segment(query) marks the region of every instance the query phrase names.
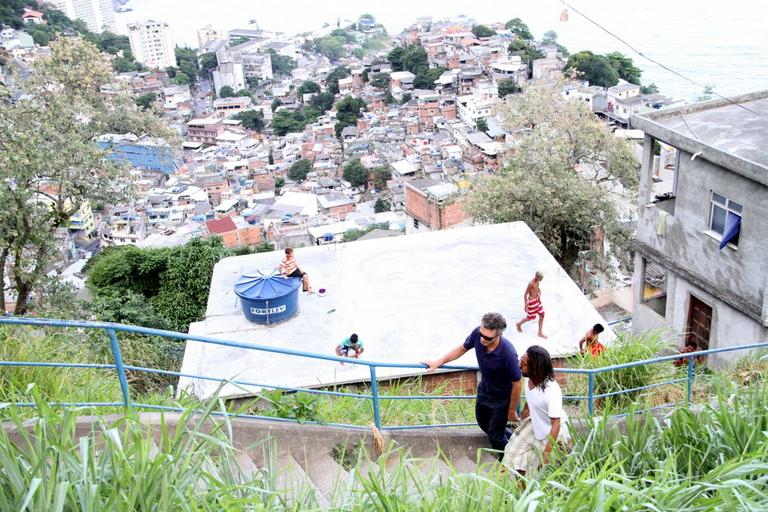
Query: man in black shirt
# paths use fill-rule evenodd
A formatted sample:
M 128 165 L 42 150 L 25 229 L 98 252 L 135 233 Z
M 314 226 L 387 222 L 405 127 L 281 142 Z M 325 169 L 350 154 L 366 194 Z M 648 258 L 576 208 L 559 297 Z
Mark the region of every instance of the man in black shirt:
M 506 428 L 507 421 L 518 422 L 517 409 L 520 399 L 522 387 L 521 381 L 522 377 L 517 353 L 512 343 L 502 336 L 507 323 L 500 313 L 487 313 L 482 317 L 481 325 L 473 330 L 463 343 L 440 358 L 432 361 L 424 361 L 430 373 L 443 365 L 460 357 L 471 349 L 475 350 L 481 377 L 478 387 L 475 414 L 479 426 L 486 433 L 493 448 L 503 451 L 509 438 Z

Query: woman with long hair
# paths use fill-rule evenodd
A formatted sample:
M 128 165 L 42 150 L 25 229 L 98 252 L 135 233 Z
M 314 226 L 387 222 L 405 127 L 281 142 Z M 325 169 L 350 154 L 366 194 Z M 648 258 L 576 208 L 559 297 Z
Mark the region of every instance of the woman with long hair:
M 549 463 L 554 445 L 560 443 L 567 446 L 569 439 L 567 424 L 567 415 L 563 407 L 562 391 L 556 380 L 550 355 L 546 349 L 537 345 L 530 346 L 520 359 L 520 366 L 524 377 L 528 380 L 523 386 L 526 403 L 522 412 L 523 422 L 517 429 L 508 442 L 502 462 L 507 468 L 512 469 L 523 475 L 535 471 L 540 465 Z

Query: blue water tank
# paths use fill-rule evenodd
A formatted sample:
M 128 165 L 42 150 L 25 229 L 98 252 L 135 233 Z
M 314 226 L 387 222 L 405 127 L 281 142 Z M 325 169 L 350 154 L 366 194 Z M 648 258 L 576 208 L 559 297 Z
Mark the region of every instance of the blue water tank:
M 243 311 L 247 319 L 255 323 L 269 325 L 284 321 L 295 315 L 298 310 L 298 291 L 301 284 L 301 278 L 285 278 L 279 275 L 244 275 L 235 283 L 234 290 L 240 300 Z

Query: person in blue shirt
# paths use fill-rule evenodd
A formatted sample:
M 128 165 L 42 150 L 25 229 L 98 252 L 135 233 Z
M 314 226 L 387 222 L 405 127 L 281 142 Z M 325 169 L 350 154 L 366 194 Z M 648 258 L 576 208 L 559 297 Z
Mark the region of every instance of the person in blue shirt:
M 336 348 L 336 355 L 340 357 L 351 357 L 358 358 L 364 351 L 363 344 L 357 334 L 353 333 L 349 337 L 344 339 Z M 354 352 L 353 356 L 348 355 L 350 351 Z
M 462 344 L 436 360 L 423 362 L 428 368 L 428 374 L 441 366 L 462 356 L 469 350 L 474 348 L 481 376 L 478 386 L 475 413 L 478 425 L 487 435 L 492 447 L 496 450 L 503 451 L 509 439 L 510 433 L 506 427 L 507 421 L 518 422 L 517 410 L 520 400 L 522 388 L 522 373 L 515 348 L 502 334 L 507 325 L 503 316 L 498 313 L 486 313 L 482 318 L 480 325 L 473 330 Z

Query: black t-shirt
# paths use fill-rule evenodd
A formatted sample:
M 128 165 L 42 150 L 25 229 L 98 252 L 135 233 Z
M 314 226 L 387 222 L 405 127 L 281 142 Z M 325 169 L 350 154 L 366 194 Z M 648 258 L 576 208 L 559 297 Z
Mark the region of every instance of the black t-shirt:
M 478 393 L 498 399 L 509 399 L 513 382 L 521 381 L 522 376 L 517 353 L 512 343 L 502 336 L 496 349 L 489 353 L 480 341 L 479 327 L 476 327 L 468 336 L 463 345 L 468 350 L 475 349 L 478 364 L 481 374 L 481 381 L 478 387 Z

